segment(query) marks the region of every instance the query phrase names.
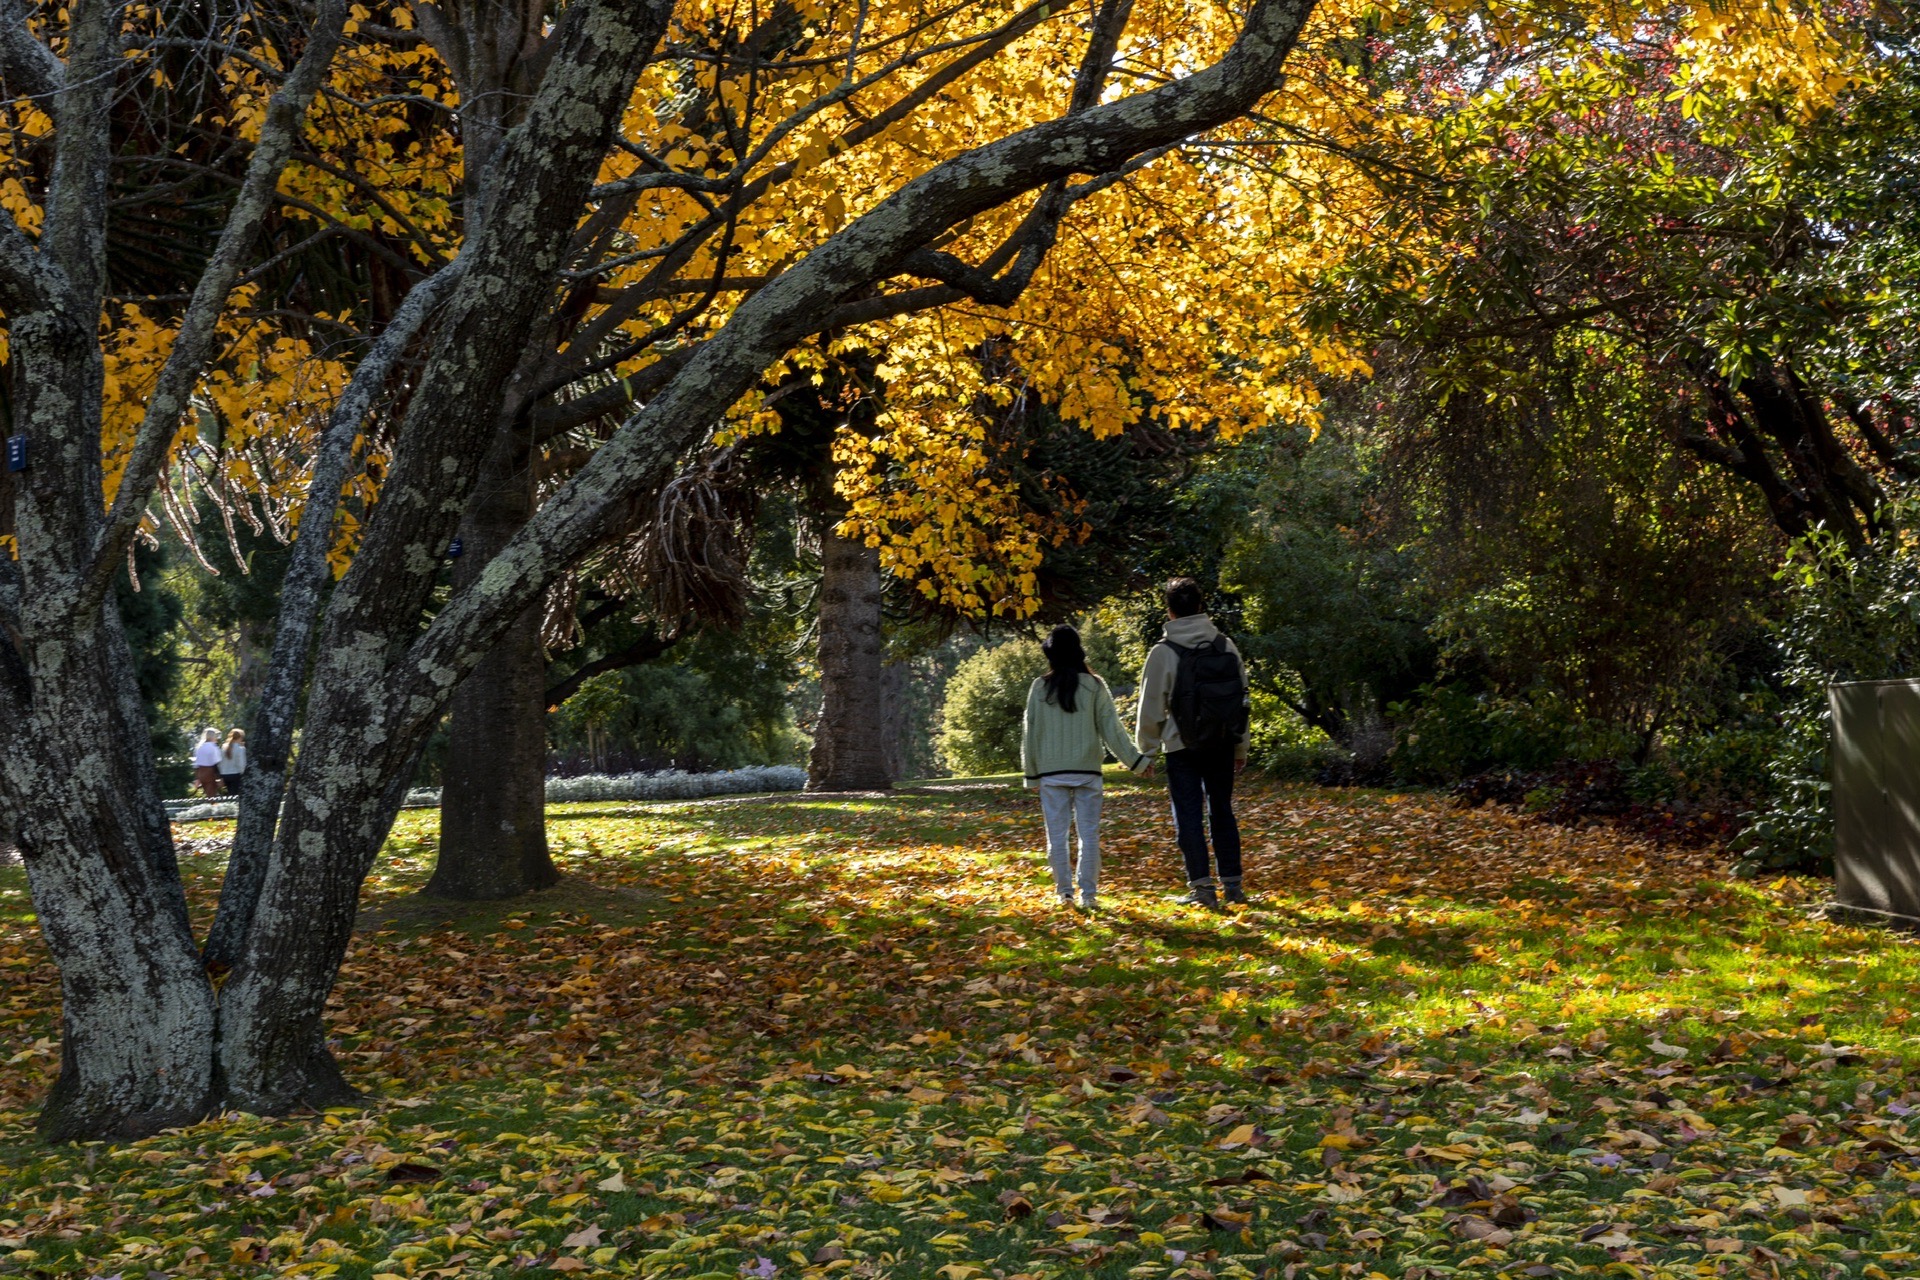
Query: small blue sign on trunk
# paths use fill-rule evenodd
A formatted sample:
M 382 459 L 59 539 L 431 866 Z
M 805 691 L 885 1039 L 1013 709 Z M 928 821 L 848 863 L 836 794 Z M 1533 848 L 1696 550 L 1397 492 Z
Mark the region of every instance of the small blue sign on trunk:
M 6 439 L 6 467 L 9 472 L 21 472 L 27 469 L 28 439 L 24 434 L 18 434 Z

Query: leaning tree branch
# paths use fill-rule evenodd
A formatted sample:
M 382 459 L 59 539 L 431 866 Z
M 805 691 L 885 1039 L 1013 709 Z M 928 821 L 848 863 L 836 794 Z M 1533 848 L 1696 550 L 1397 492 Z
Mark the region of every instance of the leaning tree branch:
M 836 139 L 836 150 L 848 150 L 874 139 L 1037 26 L 1050 12 L 1049 0 L 1036 0 L 984 38 L 952 41 L 907 54 L 853 86 L 860 89 L 898 68 L 911 66 L 942 49 L 959 47 L 967 50 L 928 75 L 886 108 Z M 712 212 L 677 242 L 675 261 L 661 265 L 628 289 L 576 334 L 569 348 L 598 351 L 644 302 L 653 299 L 661 282 L 690 260 L 699 244 L 721 231 L 729 219 L 796 175 L 796 165 L 790 161 L 772 167 L 736 191 L 722 208 Z M 774 143 L 825 106 L 846 96 L 842 84 L 776 126 L 742 162 L 749 168 L 770 155 Z
M 283 584 L 267 675 L 254 717 L 250 767 L 243 778 L 238 822 L 215 918 L 202 956 L 211 969 L 230 969 L 245 938 L 264 877 L 284 791 L 288 760 L 314 632 L 328 578 L 334 520 L 362 426 L 408 347 L 461 276 L 466 259 L 460 257 L 414 287 L 359 362 L 344 393 L 334 407 L 319 444 Z
M 105 525 L 95 538 L 79 608 L 97 607 L 144 516 L 180 418 L 214 348 L 217 329 L 245 257 L 274 201 L 278 181 L 293 153 L 308 108 L 340 44 L 348 11 L 347 0 L 322 0 L 301 56 L 269 103 L 241 190 L 181 320 L 179 332 L 157 377 Z

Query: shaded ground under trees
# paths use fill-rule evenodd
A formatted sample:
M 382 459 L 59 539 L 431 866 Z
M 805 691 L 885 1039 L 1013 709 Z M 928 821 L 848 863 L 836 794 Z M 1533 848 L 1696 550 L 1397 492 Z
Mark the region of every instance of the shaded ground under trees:
M 1214 918 L 1167 905 L 1179 877 L 1158 790 L 1115 779 L 1108 804 L 1106 912 L 1092 921 L 1051 907 L 1033 801 L 1000 783 L 895 795 L 556 807 L 548 816 L 562 887 L 472 911 L 413 898 L 432 864 L 433 814 L 404 813 L 363 901 L 363 921 L 328 1017 L 338 1055 L 376 1103 L 295 1121 L 230 1117 L 121 1147 L 35 1147 L 31 1112 L 56 1062 L 57 981 L 35 931 L 19 868 L 0 869 L 0 1273 L 62 1275 L 485 1275 L 1132 1277 L 1553 1275 L 1882 1277 L 1911 1271 L 1920 1136 L 1910 1136 L 1908 1000 L 1920 963 L 1898 935 L 1812 920 L 1822 882 L 1729 883 L 1711 851 L 1656 848 L 1604 830 L 1572 832 L 1427 796 L 1257 786 L 1244 809 L 1255 910 Z M 221 864 L 222 827 L 181 828 L 194 906 L 204 926 Z

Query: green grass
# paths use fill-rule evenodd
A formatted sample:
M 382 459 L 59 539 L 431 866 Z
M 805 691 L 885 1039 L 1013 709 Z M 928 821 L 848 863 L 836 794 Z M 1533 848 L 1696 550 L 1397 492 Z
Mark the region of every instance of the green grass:
M 1171 906 L 1180 878 L 1159 787 L 1116 777 L 1107 799 L 1105 913 L 1089 920 L 1051 906 L 1034 801 L 989 779 L 892 796 L 556 806 L 549 829 L 569 884 L 516 903 L 455 912 L 411 898 L 431 866 L 434 814 L 404 813 L 374 881 L 332 1020 L 342 1061 L 374 1099 L 367 1109 L 279 1120 L 229 1116 L 137 1144 L 48 1150 L 30 1143 L 30 1103 L 51 1070 L 57 987 L 34 936 L 19 869 L 0 869 L 0 965 L 7 976 L 0 1109 L 0 1273 L 70 1276 L 493 1275 L 1100 1277 L 1555 1275 L 1873 1277 L 1914 1273 L 1920 1139 L 1909 1135 L 1916 953 L 1902 935 L 1813 919 L 1818 883 L 1728 883 L 1710 854 L 1655 850 L 1603 832 L 1569 833 L 1420 796 L 1257 787 L 1242 808 L 1255 909 L 1215 918 Z M 218 854 L 189 856 L 196 908 L 209 906 Z

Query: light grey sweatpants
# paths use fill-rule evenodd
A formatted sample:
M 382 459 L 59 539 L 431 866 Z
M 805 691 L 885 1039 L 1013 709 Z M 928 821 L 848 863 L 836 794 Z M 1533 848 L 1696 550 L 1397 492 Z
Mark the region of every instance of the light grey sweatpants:
M 1062 898 L 1072 897 L 1074 871 L 1070 851 L 1070 826 L 1077 827 L 1079 846 L 1078 882 L 1082 901 L 1091 901 L 1097 893 L 1100 865 L 1098 829 L 1102 804 L 1102 781 L 1096 774 L 1042 778 L 1039 790 L 1048 843 L 1048 855 L 1056 890 Z

